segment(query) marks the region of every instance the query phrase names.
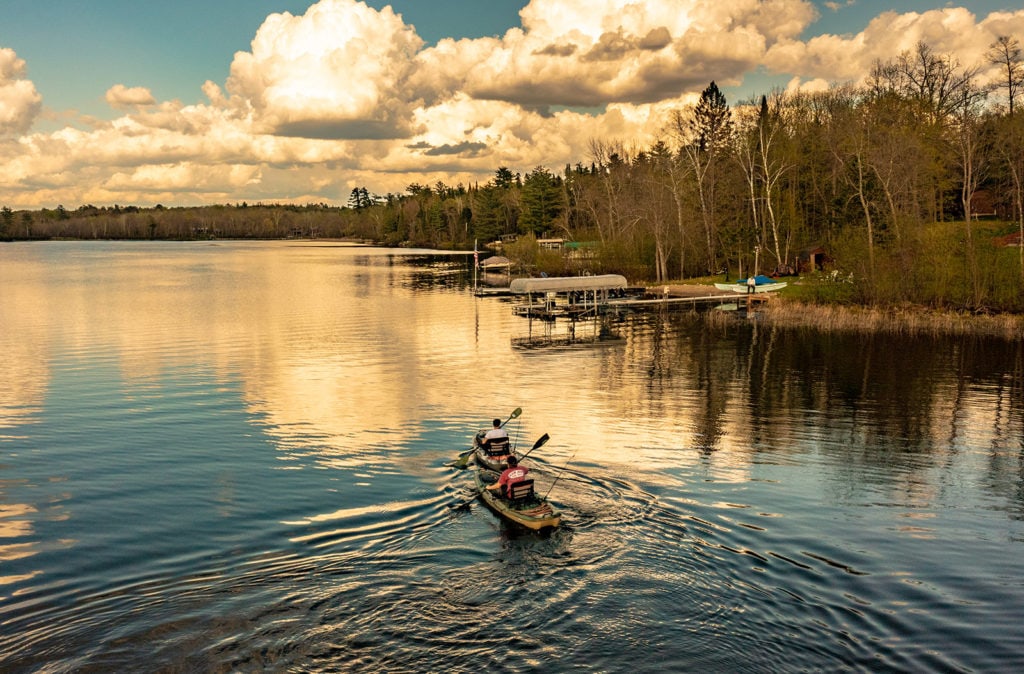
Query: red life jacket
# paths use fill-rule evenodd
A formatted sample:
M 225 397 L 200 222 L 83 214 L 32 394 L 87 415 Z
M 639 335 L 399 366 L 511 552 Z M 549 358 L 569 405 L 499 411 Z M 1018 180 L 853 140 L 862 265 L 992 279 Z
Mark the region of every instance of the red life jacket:
M 525 479 L 528 469 L 520 466 L 513 468 L 509 468 L 504 471 L 499 479 L 499 483 L 503 485 L 502 493 L 506 493 L 510 486 Z

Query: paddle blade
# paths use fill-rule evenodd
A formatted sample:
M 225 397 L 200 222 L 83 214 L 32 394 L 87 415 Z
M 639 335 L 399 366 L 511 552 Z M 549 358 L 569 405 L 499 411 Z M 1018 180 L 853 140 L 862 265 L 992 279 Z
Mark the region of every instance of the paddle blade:
M 510 414 L 509 418 L 504 421 L 501 425 L 502 428 L 506 424 L 513 419 L 518 418 L 522 412 L 522 408 L 517 408 Z
M 470 509 L 471 503 L 476 499 L 475 495 L 474 497 L 452 506 L 451 507 L 452 510 L 466 510 Z
M 451 465 L 461 469 L 465 469 L 472 457 L 473 449 L 463 453 L 458 456 L 458 457 Z
M 530 450 L 527 451 L 520 460 L 524 459 L 536 449 L 540 447 L 546 443 L 549 439 L 549 435 L 546 433 L 538 439 Z

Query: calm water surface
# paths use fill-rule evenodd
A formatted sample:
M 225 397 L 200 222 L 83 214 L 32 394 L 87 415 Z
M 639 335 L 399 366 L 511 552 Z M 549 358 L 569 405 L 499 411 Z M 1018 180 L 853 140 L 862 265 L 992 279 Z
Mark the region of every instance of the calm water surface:
M 1014 671 L 1024 667 L 1024 359 L 1021 343 L 828 336 L 741 323 L 713 328 L 699 314 L 652 312 L 624 318 L 612 326 L 616 338 L 566 347 L 522 347 L 551 329 L 514 316 L 508 300 L 473 296 L 467 257 L 317 243 L 60 243 L 0 245 L 0 671 L 595 671 Z M 471 475 L 448 466 L 478 428 L 518 407 L 524 414 L 508 426 L 522 451 L 546 431 L 552 440 L 528 459 L 540 488 L 565 512 L 565 527 L 546 537 L 512 531 L 471 498 Z

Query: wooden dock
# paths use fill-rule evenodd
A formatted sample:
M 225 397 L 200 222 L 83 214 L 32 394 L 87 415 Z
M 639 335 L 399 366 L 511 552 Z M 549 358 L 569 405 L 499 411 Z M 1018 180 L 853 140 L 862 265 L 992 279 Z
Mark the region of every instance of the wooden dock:
M 624 314 L 685 308 L 712 308 L 743 312 L 751 311 L 770 300 L 770 293 L 745 293 L 725 292 L 712 286 L 702 285 L 659 286 L 654 288 L 627 288 L 623 276 L 607 275 L 602 277 L 565 277 L 534 279 L 517 279 L 507 288 L 488 288 L 477 296 L 525 296 L 526 301 L 513 304 L 512 309 L 514 314 L 528 319 L 528 335 L 512 339 L 515 348 L 529 348 L 589 344 L 615 343 L 613 326 Z M 538 333 L 534 332 L 534 320 L 544 326 Z
M 514 279 L 508 287 L 481 287 L 474 290 L 477 297 L 491 297 L 526 296 L 526 300 L 512 305 L 513 314 L 527 318 L 551 321 L 561 319 L 580 320 L 608 314 L 664 308 L 730 306 L 735 309 L 752 309 L 769 301 L 771 293 L 745 293 L 725 292 L 708 285 L 684 284 L 637 288 L 627 287 L 625 279 L 618 275 Z
M 748 305 L 766 303 L 771 295 L 765 293 L 746 295 L 734 293 L 719 294 L 676 297 L 648 297 L 633 299 L 609 300 L 607 304 L 609 308 L 621 307 L 636 308 L 655 308 L 659 306 L 688 305 L 744 304 Z
M 712 307 L 730 305 L 735 309 L 752 309 L 770 300 L 770 293 L 747 293 L 724 292 L 712 286 L 690 284 L 626 290 L 624 278 L 612 275 L 604 277 L 590 277 L 549 279 L 550 283 L 543 283 L 541 278 L 533 283 L 510 287 L 510 294 L 528 294 L 528 302 L 513 305 L 513 311 L 516 315 L 544 320 L 554 320 L 565 318 L 573 320 L 628 311 L 655 310 L 662 308 L 696 307 Z M 540 294 L 540 299 L 533 298 L 535 293 Z

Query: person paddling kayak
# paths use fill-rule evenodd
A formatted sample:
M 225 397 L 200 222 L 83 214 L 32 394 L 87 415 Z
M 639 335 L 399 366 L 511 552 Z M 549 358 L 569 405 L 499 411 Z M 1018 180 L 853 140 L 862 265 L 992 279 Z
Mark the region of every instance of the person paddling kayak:
M 493 484 L 487 486 L 487 489 L 493 491 L 500 490 L 501 497 L 507 497 L 509 487 L 514 484 L 523 481 L 527 474 L 529 469 L 524 466 L 519 466 L 518 461 L 514 454 L 508 457 L 508 467 L 501 474 L 498 480 Z
M 503 428 L 501 420 L 496 417 L 493 421 L 493 427 L 484 434 L 484 440 L 506 439 L 509 437 L 507 431 Z

